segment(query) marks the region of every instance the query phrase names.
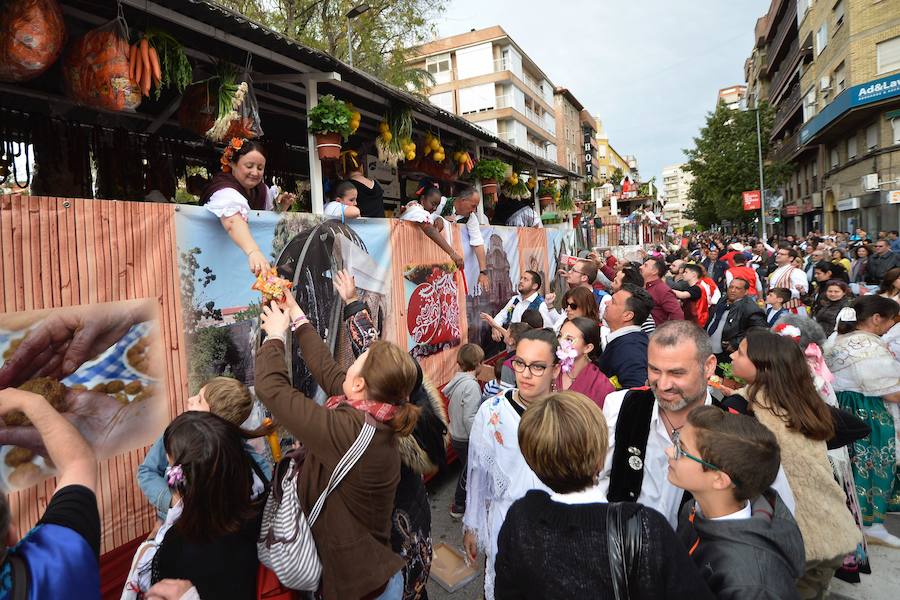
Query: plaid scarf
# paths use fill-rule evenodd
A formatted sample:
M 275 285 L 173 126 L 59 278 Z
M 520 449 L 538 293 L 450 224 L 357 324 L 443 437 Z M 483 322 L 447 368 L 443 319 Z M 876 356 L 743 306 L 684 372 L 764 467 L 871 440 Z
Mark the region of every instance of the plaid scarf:
M 346 404 L 356 409 L 367 413 L 381 423 L 386 423 L 392 419 L 399 408 L 395 405 L 367 400 L 351 400 L 342 394 L 341 396 L 333 396 L 328 399 L 325 405 L 329 409 L 334 409 L 342 404 Z

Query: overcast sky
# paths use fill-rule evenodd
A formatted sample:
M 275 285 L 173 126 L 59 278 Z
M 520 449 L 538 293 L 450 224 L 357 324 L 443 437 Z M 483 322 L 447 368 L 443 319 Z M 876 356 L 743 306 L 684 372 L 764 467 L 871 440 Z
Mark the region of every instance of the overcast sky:
M 439 35 L 446 36 L 500 24 L 556 85 L 568 87 L 594 116 L 601 118 L 612 145 L 619 153 L 636 155 L 643 180 L 656 174 L 658 182 L 663 166 L 684 162 L 683 149 L 690 147 L 705 119 L 705 114 L 714 107 L 719 89 L 744 82 L 743 65 L 752 48 L 756 19 L 766 13 L 770 0 L 526 0 L 494 2 L 483 0 L 449 0 L 448 10 L 437 22 Z

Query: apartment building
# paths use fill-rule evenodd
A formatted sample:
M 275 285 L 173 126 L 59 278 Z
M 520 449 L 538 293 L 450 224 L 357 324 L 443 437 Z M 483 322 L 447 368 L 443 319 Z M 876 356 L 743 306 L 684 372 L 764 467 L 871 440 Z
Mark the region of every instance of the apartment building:
M 584 107 L 567 88 L 556 87 L 554 93 L 554 100 L 556 120 L 557 153 L 556 162 L 570 171 L 583 176 L 584 172 L 583 147 L 580 115 Z
M 662 174 L 663 215 L 672 228 L 676 230 L 694 226 L 694 222 L 686 217 L 685 213 L 691 205 L 690 190 L 693 175 L 684 169 L 684 165 L 673 165 L 664 167 Z
M 900 2 L 885 0 L 772 0 L 768 13 L 756 23 L 757 42 L 745 66 L 750 107 L 766 96 L 776 109 L 770 158 L 790 162 L 795 168 L 783 191 L 784 205 L 782 212 L 784 232 L 798 234 L 810 230 L 897 229 L 900 225 L 900 24 Z
M 799 163 L 793 193 L 801 202 L 801 217 L 808 206 L 821 207 L 823 229 L 851 230 L 860 227 L 873 232 L 900 228 L 900 1 L 840 0 L 833 2 L 798 0 L 799 35 L 813 37 L 814 59 L 801 76 L 804 122 L 799 132 L 798 144 L 815 150 L 807 160 Z M 796 225 L 809 226 L 808 221 Z
M 410 66 L 425 69 L 434 76 L 436 83 L 429 91 L 429 99 L 434 105 L 461 116 L 534 155 L 556 162 L 560 159 L 557 144 L 557 121 L 555 113 L 555 88 L 546 75 L 500 25 L 435 40 L 412 49 L 412 56 L 407 62 Z
M 739 110 L 743 108 L 743 103 L 747 93 L 747 86 L 743 85 L 736 85 L 729 87 L 720 89 L 717 97 L 717 101 L 724 101 L 728 108 L 732 110 Z
M 632 169 L 630 165 L 629 158 L 616 151 L 611 144 L 600 119 L 596 119 L 595 134 L 597 171 L 596 176 L 599 181 L 610 181 L 616 169 L 620 169 L 624 175 L 632 175 Z M 614 184 L 618 185 L 621 182 L 615 181 Z M 636 164 L 634 157 L 630 157 L 634 162 Z

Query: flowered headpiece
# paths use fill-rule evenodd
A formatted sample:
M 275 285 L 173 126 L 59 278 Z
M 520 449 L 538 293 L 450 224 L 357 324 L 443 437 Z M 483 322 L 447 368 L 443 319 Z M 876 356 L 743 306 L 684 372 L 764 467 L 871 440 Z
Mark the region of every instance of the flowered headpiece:
M 233 156 L 236 151 L 240 150 L 246 140 L 239 138 L 232 138 L 226 147 L 220 159 L 221 170 L 227 173 L 232 171 L 230 162 L 233 162 Z
M 165 478 L 168 486 L 173 489 L 182 487 L 185 481 L 185 478 L 182 465 L 176 464 L 166 468 L 165 473 Z

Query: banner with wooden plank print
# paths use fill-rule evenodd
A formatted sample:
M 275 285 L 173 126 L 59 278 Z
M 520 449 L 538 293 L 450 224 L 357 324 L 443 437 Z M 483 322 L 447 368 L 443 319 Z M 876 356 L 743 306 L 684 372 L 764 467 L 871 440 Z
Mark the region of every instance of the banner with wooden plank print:
M 135 473 L 145 454 L 145 446 L 159 436 L 184 397 L 185 360 L 174 248 L 173 208 L 167 205 L 4 195 L 0 200 L 0 388 L 16 385 L 43 395 L 62 412 L 92 445 L 100 460 L 98 496 L 102 527 L 101 552 L 107 552 L 145 534 L 154 524 L 155 514 L 138 489 Z M 53 467 L 38 434 L 22 415 L 9 413 L 0 432 L 0 487 L 8 496 L 15 526 L 24 534 L 38 521 L 56 487 Z M 69 352 L 79 346 L 84 352 Z

